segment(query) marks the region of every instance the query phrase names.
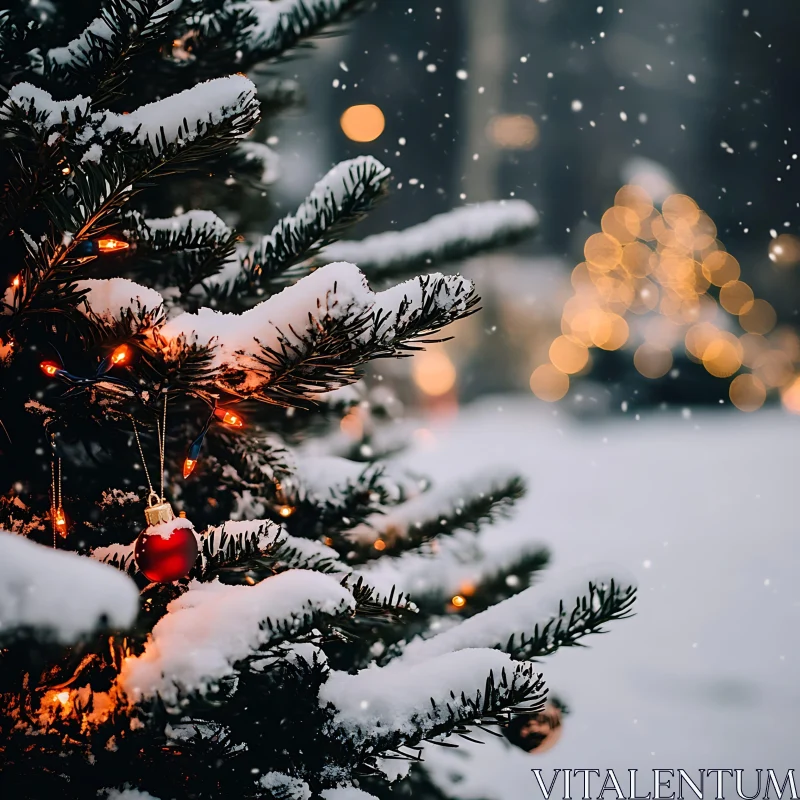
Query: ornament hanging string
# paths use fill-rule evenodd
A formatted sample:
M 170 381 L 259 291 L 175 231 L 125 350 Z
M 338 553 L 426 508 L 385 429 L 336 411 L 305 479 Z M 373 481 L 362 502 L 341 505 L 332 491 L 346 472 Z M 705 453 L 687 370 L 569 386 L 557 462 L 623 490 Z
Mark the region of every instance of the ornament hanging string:
M 131 417 L 135 437 L 139 451 L 149 490 L 148 501 L 151 505 L 150 501 L 155 497 L 157 502 L 159 501 L 164 502 L 164 485 L 165 479 L 164 474 L 165 456 L 166 434 L 167 394 L 164 393 L 163 416 L 162 421 L 156 420 L 159 451 L 160 493 L 155 492 L 147 465 L 135 419 Z
M 59 511 L 63 519 L 62 502 L 62 459 L 53 457 L 51 460 L 51 520 L 53 536 L 53 548 L 57 549 L 57 528 Z

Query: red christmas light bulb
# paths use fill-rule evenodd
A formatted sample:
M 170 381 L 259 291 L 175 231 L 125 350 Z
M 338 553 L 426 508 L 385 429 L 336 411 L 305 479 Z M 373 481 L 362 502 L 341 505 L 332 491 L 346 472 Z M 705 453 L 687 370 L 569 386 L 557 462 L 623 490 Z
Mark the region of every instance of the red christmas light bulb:
M 214 414 L 224 423 L 234 427 L 243 427 L 243 421 L 241 417 L 225 409 L 217 409 Z
M 183 469 L 183 477 L 188 478 L 193 471 L 197 463 L 197 460 L 193 460 L 187 457 L 184 462 Z
M 124 364 L 129 358 L 130 354 L 130 350 L 128 346 L 123 343 L 114 350 L 111 356 L 111 360 L 114 365 Z
M 97 240 L 97 246 L 100 253 L 109 253 L 130 248 L 130 243 L 110 237 L 105 238 L 101 238 Z
M 54 362 L 50 361 L 41 362 L 40 367 L 45 374 L 51 377 L 55 376 L 57 372 L 61 369 L 59 365 Z

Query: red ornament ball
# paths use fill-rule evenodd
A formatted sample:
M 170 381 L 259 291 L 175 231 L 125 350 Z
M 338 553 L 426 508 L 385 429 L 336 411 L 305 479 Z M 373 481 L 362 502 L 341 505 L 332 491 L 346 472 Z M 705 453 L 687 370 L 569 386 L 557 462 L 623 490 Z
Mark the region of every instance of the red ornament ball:
M 199 551 L 196 533 L 187 519 L 176 519 L 150 526 L 141 533 L 135 542 L 134 555 L 135 561 L 139 569 L 150 581 L 164 583 L 171 582 L 186 576 L 195 564 Z

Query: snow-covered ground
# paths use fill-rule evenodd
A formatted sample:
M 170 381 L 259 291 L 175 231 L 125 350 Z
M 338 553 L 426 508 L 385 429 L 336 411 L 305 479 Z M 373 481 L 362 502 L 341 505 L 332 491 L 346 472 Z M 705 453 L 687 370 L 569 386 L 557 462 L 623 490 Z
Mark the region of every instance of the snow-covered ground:
M 540 766 L 549 777 L 553 768 L 627 769 L 796 767 L 800 603 L 796 432 L 800 421 L 775 410 L 754 413 L 643 411 L 639 421 L 631 414 L 579 423 L 556 409 L 524 398 L 495 398 L 463 411 L 457 419 L 436 427 L 422 458 L 411 463 L 438 478 L 458 479 L 486 463 L 517 467 L 532 485 L 516 516 L 501 526 L 522 526 L 552 549 L 552 564 L 542 577 L 542 591 L 549 593 L 592 569 L 635 580 L 640 591 L 636 618 L 615 624 L 608 635 L 588 639 L 590 648 L 561 651 L 542 665 L 549 686 L 571 709 L 558 745 L 544 754 L 529 755 L 494 738 L 481 747 L 465 744 L 458 750 L 427 747 L 426 760 L 443 785 L 461 800 L 527 800 L 541 795 L 529 770 Z

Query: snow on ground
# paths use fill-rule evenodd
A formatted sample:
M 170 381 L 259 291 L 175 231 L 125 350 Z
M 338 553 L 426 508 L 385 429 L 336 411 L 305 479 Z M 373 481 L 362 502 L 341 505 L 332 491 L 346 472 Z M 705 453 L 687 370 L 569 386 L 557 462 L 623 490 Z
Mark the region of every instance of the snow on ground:
M 515 517 L 496 526 L 526 530 L 552 547 L 552 562 L 541 578 L 542 591 L 551 597 L 554 587 L 574 585 L 574 576 L 592 569 L 636 580 L 640 591 L 636 618 L 615 624 L 608 635 L 589 638 L 589 649 L 563 650 L 542 663 L 549 689 L 570 706 L 560 742 L 548 752 L 532 756 L 495 739 L 480 747 L 464 742 L 458 750 L 426 748 L 426 760 L 442 784 L 463 800 L 527 800 L 541 795 L 530 770 L 539 766 L 548 784 L 554 768 L 644 769 L 665 768 L 787 768 L 796 766 L 795 721 L 800 704 L 798 681 L 800 589 L 795 573 L 800 560 L 800 538 L 797 534 L 797 460 L 793 435 L 799 421 L 773 409 L 754 414 L 644 410 L 638 422 L 632 414 L 583 422 L 572 420 L 561 409 L 521 398 L 494 398 L 461 412 L 459 419 L 434 427 L 433 442 L 424 453 L 408 453 L 405 458 L 438 479 L 456 480 L 482 464 L 516 466 L 530 479 L 531 489 Z

